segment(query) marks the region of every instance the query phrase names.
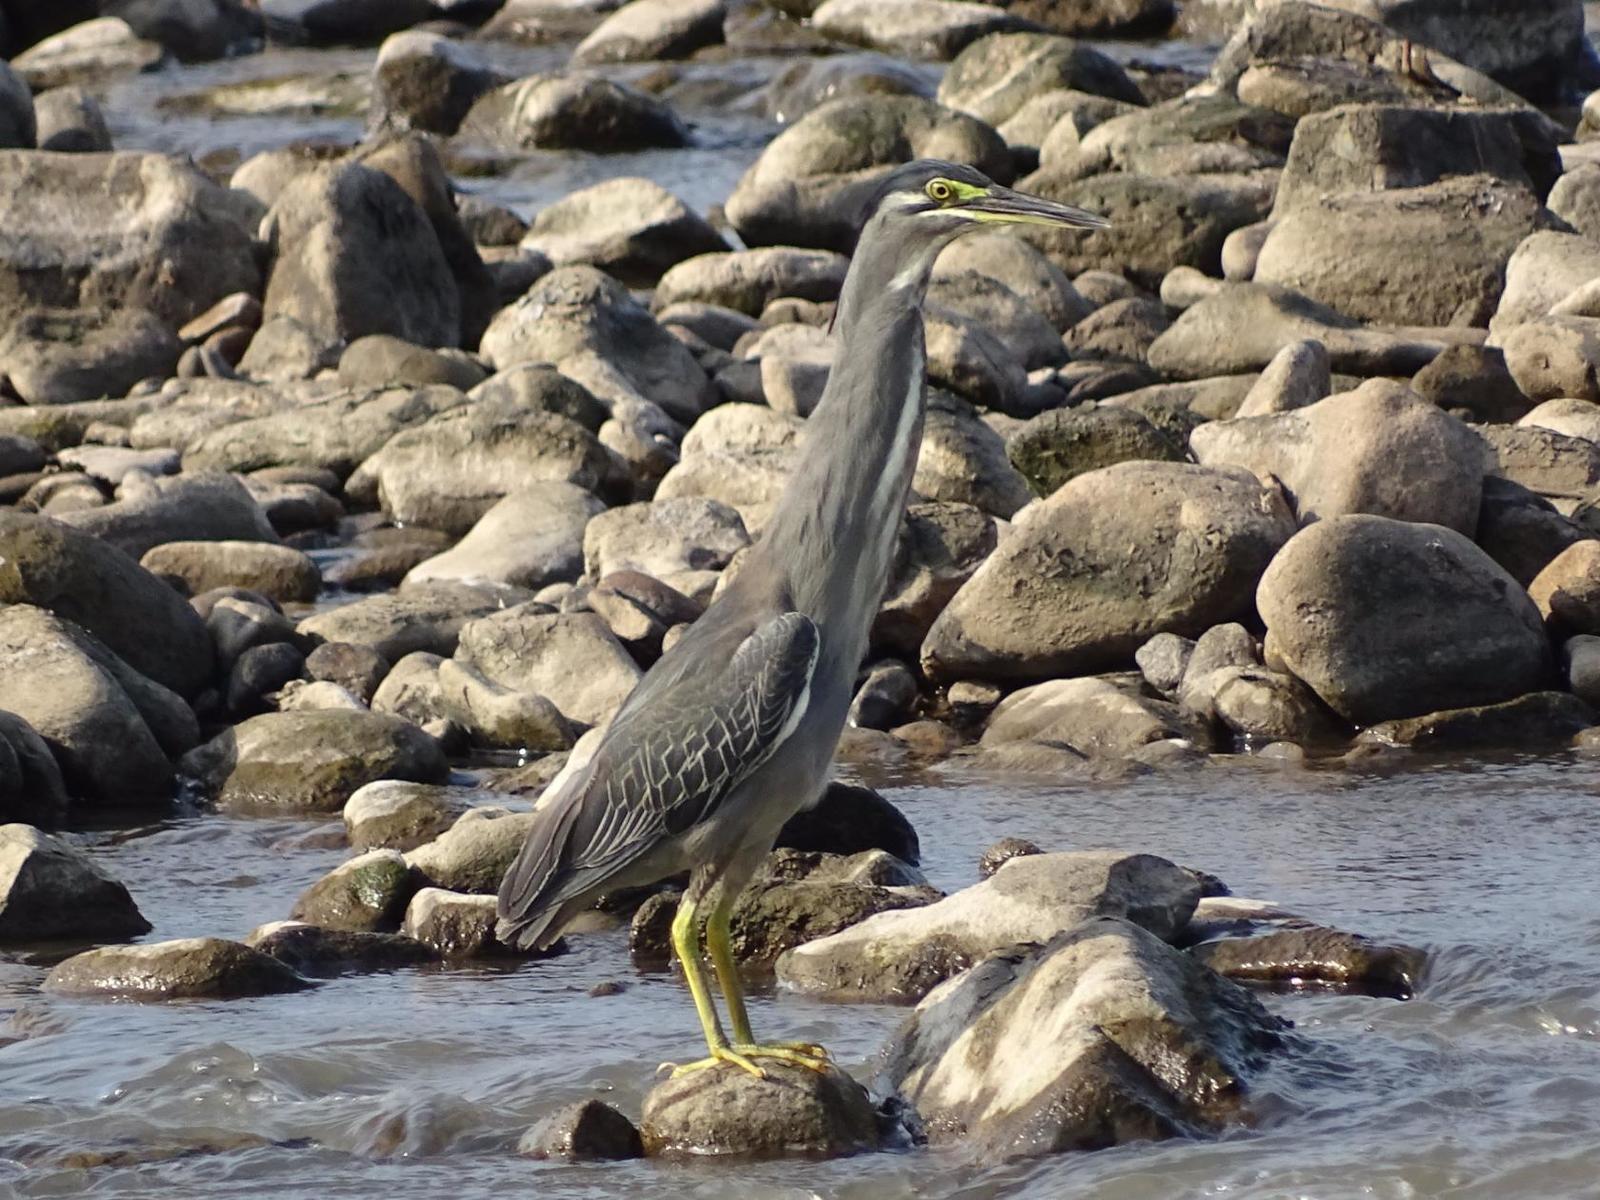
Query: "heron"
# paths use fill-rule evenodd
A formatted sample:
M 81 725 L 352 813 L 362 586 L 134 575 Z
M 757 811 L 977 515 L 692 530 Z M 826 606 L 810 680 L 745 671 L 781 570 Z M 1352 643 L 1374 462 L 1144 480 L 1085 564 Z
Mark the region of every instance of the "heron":
M 815 804 L 826 786 L 876 612 L 885 593 L 921 442 L 926 385 L 922 304 L 939 251 L 963 233 L 1019 223 L 1090 230 L 1108 223 L 1085 210 L 1004 188 L 970 166 L 923 159 L 893 169 L 873 190 L 835 313 L 836 358 L 780 501 L 737 572 L 703 614 L 640 680 L 602 734 L 592 758 L 544 795 L 498 894 L 497 937 L 522 950 L 548 949 L 569 922 L 607 893 L 689 874 L 670 935 L 709 1050 L 707 1058 L 670 1067 L 675 1075 L 728 1063 L 762 1078 L 765 1059 L 826 1071 L 827 1050 L 807 1042 L 758 1042 L 752 1031 L 729 930 L 733 905 L 792 815 Z M 702 909 L 706 944 L 727 1011 L 728 1030 L 721 1025 L 702 958 Z

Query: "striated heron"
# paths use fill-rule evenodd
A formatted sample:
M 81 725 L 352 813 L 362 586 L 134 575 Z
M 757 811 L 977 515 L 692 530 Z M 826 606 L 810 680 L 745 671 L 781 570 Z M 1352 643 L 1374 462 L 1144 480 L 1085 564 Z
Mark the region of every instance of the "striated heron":
M 751 1030 L 729 933 L 731 907 L 791 816 L 815 803 L 825 786 L 876 611 L 884 594 L 920 445 L 925 403 L 923 304 L 930 273 L 941 248 L 963 233 L 1014 223 L 1087 228 L 1106 225 L 1092 213 L 1004 189 L 969 167 L 924 159 L 896 169 L 875 189 L 837 307 L 835 361 L 821 399 L 807 426 L 801 456 L 764 532 L 724 592 L 640 681 L 604 733 L 592 759 L 541 800 L 533 826 L 499 893 L 497 936 L 522 950 L 548 947 L 572 919 L 606 893 L 690 871 L 671 937 L 707 1040 L 710 1057 L 676 1068 L 676 1074 L 727 1061 L 760 1076 L 763 1057 L 826 1070 L 826 1051 L 805 1043 L 758 1044 Z M 700 915 L 705 906 L 706 940 L 727 1008 L 731 1039 L 720 1023 L 701 958 Z

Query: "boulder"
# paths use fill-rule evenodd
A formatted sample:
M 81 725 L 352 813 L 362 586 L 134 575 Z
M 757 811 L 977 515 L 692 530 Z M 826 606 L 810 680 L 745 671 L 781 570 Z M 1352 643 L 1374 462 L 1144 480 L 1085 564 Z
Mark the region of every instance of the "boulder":
M 1247 1083 L 1283 1041 L 1284 1024 L 1247 993 L 1125 919 L 1103 914 L 1074 925 L 1032 954 L 1017 949 L 985 959 L 923 1000 L 886 1050 L 884 1077 L 915 1108 L 935 1142 L 960 1139 L 977 1151 L 994 1158 L 1103 1148 L 1128 1142 L 1210 1133 L 1251 1121 Z M 1003 867 L 1000 879 L 1030 858 Z
M 412 897 L 405 911 L 402 932 L 447 960 L 461 960 L 508 955 L 516 952 L 497 941 L 494 935 L 496 920 L 496 901 L 493 895 L 464 894 L 435 887 L 424 887 Z
M 1568 639 L 1562 648 L 1562 676 L 1572 693 L 1580 700 L 1592 707 L 1600 703 L 1600 637 L 1582 635 Z
M 1066 746 L 1086 757 L 1122 757 L 1134 755 L 1152 742 L 1174 740 L 1206 745 L 1203 727 L 1168 701 L 1150 699 L 1116 680 L 1097 677 L 1052 680 L 1010 693 L 990 714 L 980 744 L 980 750 L 992 752 L 1022 741 Z
M 439 704 L 444 716 L 465 732 L 474 745 L 526 753 L 558 752 L 570 749 L 577 738 L 571 726 L 552 702 L 539 694 L 513 689 L 490 679 L 474 668 L 450 659 L 439 664 Z
M 327 710 L 262 715 L 229 729 L 185 756 L 180 769 L 222 808 L 231 810 L 313 813 L 338 813 L 358 788 L 377 779 L 399 779 L 427 783 L 443 783 L 449 768 L 435 740 L 408 722 L 378 713 Z
M 257 928 L 246 939 L 246 945 L 278 960 L 301 974 L 312 976 L 334 976 L 348 972 L 382 971 L 436 961 L 438 957 L 430 948 L 411 938 L 397 934 L 359 930 L 336 930 L 294 921 L 279 921 Z
M 997 127 L 1014 116 L 1028 100 L 1051 91 L 1066 89 L 1140 106 L 1145 99 L 1137 86 L 1114 60 L 1092 46 L 1068 38 L 1039 33 L 992 33 L 961 50 L 943 76 L 937 95 L 939 103 Z
M 1580 234 L 1589 238 L 1600 238 L 1600 164 L 1590 163 L 1576 166 L 1559 177 L 1550 190 L 1546 203 L 1551 212 Z
M 1600 635 L 1600 541 L 1585 540 L 1574 543 L 1550 561 L 1528 585 L 1529 595 L 1553 631 L 1568 635 L 1577 634 Z
M 593 267 L 573 266 L 554 270 L 496 316 L 483 336 L 482 351 L 499 372 L 519 363 L 546 362 L 561 368 L 568 362 L 597 358 L 640 398 L 649 398 L 677 420 L 692 422 L 715 401 L 712 385 L 688 348 L 656 323 L 621 285 Z
M 1040 414 L 1018 427 L 1005 441 L 1006 455 L 1038 494 L 1048 496 L 1070 480 L 1089 472 L 1130 460 L 1183 461 L 1183 448 L 1137 412 L 1126 408 L 1085 405 L 1070 409 L 1058 409 Z
M 947 502 L 911 504 L 901 530 L 894 569 L 871 629 L 871 644 L 879 650 L 913 661 L 940 613 L 993 552 L 998 540 L 993 519 L 971 505 Z
M 0 604 L 39 605 L 96 636 L 136 671 L 182 695 L 192 697 L 211 681 L 213 652 L 203 623 L 179 594 L 124 555 L 94 538 L 47 518 L 16 512 L 0 512 Z
M 640 1130 L 645 1153 L 654 1157 L 738 1156 L 742 1158 L 770 1158 L 800 1155 L 812 1160 L 842 1156 L 879 1148 L 881 1140 L 878 1115 L 865 1089 L 832 1064 L 823 1072 L 773 1060 L 760 1060 L 764 1075 L 758 1077 L 738 1067 L 724 1065 L 671 1078 L 655 1086 L 645 1098 Z
M 1499 347 L 1503 352 L 1506 366 L 1518 389 L 1533 402 L 1557 398 L 1573 398 L 1600 402 L 1600 380 L 1597 376 L 1597 367 L 1600 363 L 1600 318 L 1561 315 L 1531 320 L 1496 334 Z
M 0 941 L 11 944 L 69 940 L 115 940 L 142 935 L 152 929 L 123 885 L 102 869 L 89 854 L 71 844 L 23 824 L 0 824 Z
M 1508 478 L 1545 496 L 1573 502 L 1590 495 L 1600 481 L 1600 445 L 1581 437 L 1572 437 L 1537 426 L 1491 426 L 1479 426 L 1476 431 L 1483 449 L 1483 463 L 1486 473 Z
M 667 105 L 649 95 L 610 80 L 587 76 L 532 75 L 484 94 L 472 107 L 463 126 L 465 135 L 510 150 L 576 150 L 610 153 L 686 146 L 691 141 L 687 128 Z
M 1289 412 L 1208 423 L 1194 430 L 1189 441 L 1197 461 L 1206 466 L 1236 466 L 1281 482 L 1302 524 L 1340 514 L 1368 513 L 1398 520 L 1439 524 L 1471 536 L 1477 526 L 1483 474 L 1471 429 L 1402 385 L 1386 380 L 1371 380 L 1356 389 Z
M 161 44 L 181 61 L 188 63 L 205 62 L 248 51 L 258 45 L 265 31 L 261 14 L 239 0 L 109 0 L 100 7 L 104 15 L 124 19 L 136 35 Z
M 18 822 L 45 828 L 57 828 L 65 821 L 71 803 L 62 774 L 48 744 L 26 720 L 14 713 L 0 711 L 0 798 L 0 819 L 7 823 Z
M 251 542 L 277 544 L 278 536 L 258 503 L 237 479 L 219 472 L 202 472 L 149 480 L 121 488 L 118 501 L 101 507 L 60 514 L 59 521 L 92 536 L 137 560 L 157 546 L 172 542 Z
M 532 813 L 513 812 L 497 807 L 477 807 L 467 810 L 445 833 L 407 853 L 406 862 L 427 884 L 436 888 L 482 896 L 491 896 L 497 893 L 502 880 L 527 837 L 532 821 Z
M 275 257 L 263 300 L 264 318 L 289 317 L 329 339 L 348 341 L 371 334 L 387 334 L 424 346 L 458 346 L 462 338 L 461 294 L 436 232 L 422 209 L 388 173 L 350 161 L 310 171 L 291 182 L 277 199 L 266 220 Z
M 408 584 L 457 581 L 468 583 L 508 584 L 535 589 L 556 581 L 575 581 L 583 571 L 584 531 L 590 520 L 605 509 L 590 493 L 570 483 L 535 483 L 508 494 L 485 513 L 456 546 L 417 565 L 406 576 Z
M 31 149 L 36 145 L 37 127 L 35 102 L 27 83 L 7 65 L 0 64 L 0 149 Z
M 1557 511 L 1551 503 L 1524 486 L 1494 474 L 1485 477 L 1479 522 L 1474 539 L 1483 550 L 1523 586 L 1528 586 L 1549 563 L 1572 545 L 1593 538 L 1595 534 Z
M 418 886 L 399 851 L 391 849 L 374 849 L 347 860 L 316 881 L 297 898 L 290 913 L 291 919 L 331 930 L 359 932 L 393 931 L 397 928 L 410 898 Z
M 1443 527 L 1367 515 L 1342 515 L 1317 522 L 1298 533 L 1274 560 L 1261 580 L 1256 603 L 1268 630 L 1269 662 L 1275 657 L 1338 714 L 1358 725 L 1512 698 L 1538 688 L 1550 670 L 1550 652 L 1539 611 L 1520 586 L 1465 536 Z
M 1002 183 L 1012 179 L 1009 151 L 988 125 L 919 96 L 876 96 L 866 99 L 842 99 L 821 105 L 777 135 L 739 182 L 725 205 L 727 217 L 747 245 L 799 245 L 849 252 L 859 231 L 859 208 L 893 167 L 925 156 L 967 163 Z
M 13 59 L 11 65 L 29 86 L 39 91 L 76 84 L 90 85 L 119 75 L 150 71 L 160 66 L 167 57 L 161 44 L 137 36 L 128 22 L 116 16 L 103 16 L 96 19 L 85 19 L 39 40 Z
M 552 701 L 566 719 L 587 726 L 602 724 L 613 714 L 640 678 L 639 668 L 599 617 L 592 613 L 549 613 L 537 605 L 523 605 L 473 620 L 463 625 L 457 657 L 490 680 L 514 691 L 538 694 Z
M 41 406 L 67 404 L 125 394 L 141 379 L 171 376 L 183 348 L 164 321 L 147 310 L 136 308 L 116 310 L 89 308 L 80 310 L 38 309 L 19 314 L 0 337 L 0 360 L 4 361 L 11 390 L 28 404 Z
M 408 588 L 404 593 L 390 593 L 372 596 L 313 614 L 299 623 L 298 634 L 314 643 L 345 643 L 368 647 L 391 664 L 414 652 L 453 654 L 464 623 L 500 608 L 503 597 L 490 590 L 481 590 L 461 585 L 436 583 Z
M 338 363 L 338 381 L 353 389 L 411 386 L 444 385 L 466 391 L 485 381 L 487 374 L 483 368 L 458 350 L 440 351 L 418 346 L 388 335 L 377 334 L 359 338 L 343 350 Z
M 881 913 L 836 934 L 800 945 L 777 960 L 778 979 L 791 989 L 832 998 L 904 1003 L 921 999 L 939 983 L 992 955 L 1021 943 L 1045 943 L 1090 917 L 1120 917 L 1169 940 L 1186 926 L 1200 895 L 1193 875 L 1156 856 L 1107 850 L 1031 855 L 1011 859 L 986 880 L 928 906 Z
M 1045 255 L 1019 235 L 997 232 L 965 235 L 947 246 L 936 261 L 932 275 L 933 282 L 948 278 L 964 279 L 974 275 L 994 280 L 1048 320 L 1057 331 L 1065 331 L 1089 314 L 1094 308 L 1077 290 L 1067 275 Z
M 932 306 L 924 310 L 926 371 L 928 381 L 981 406 L 1006 412 L 1014 411 L 1021 405 L 1028 382 L 1021 358 L 1000 338 L 976 322 L 948 309 Z
M 213 937 L 197 937 L 131 946 L 106 946 L 80 953 L 52 968 L 40 987 L 47 992 L 69 995 L 101 994 L 139 1000 L 206 999 L 235 999 L 299 991 L 312 985 L 289 966 L 244 944 Z
M 191 596 L 225 586 L 248 589 L 276 601 L 308 603 L 316 599 L 322 581 L 316 564 L 304 553 L 289 547 L 254 541 L 173 541 L 154 546 L 141 557 L 140 565 L 181 592 Z
M 255 219 L 250 206 L 175 157 L 153 153 L 72 154 L 25 151 L 0 151 L 0 226 L 7 234 L 0 246 L 0 308 L 11 310 L 30 308 L 146 310 L 172 328 L 187 321 L 230 293 L 260 291 L 261 276 L 252 249 Z
M 1333 390 L 1327 348 L 1319 341 L 1308 339 L 1286 345 L 1271 360 L 1245 396 L 1236 413 L 1236 417 L 1255 417 L 1305 408 L 1327 397 Z
M 1172 317 L 1165 302 L 1139 297 L 1114 302 L 1090 314 L 1068 331 L 1063 340 L 1066 349 L 1075 361 L 1144 362 L 1150 344 L 1172 324 Z M 1177 268 L 1168 278 L 1183 272 L 1193 268 Z
M 726 243 L 711 225 L 673 194 L 650 180 L 636 177 L 619 177 L 573 192 L 538 212 L 520 245 L 541 254 L 557 267 L 582 263 L 597 267 L 629 287 L 651 287 L 670 268 L 694 256 L 727 250 Z
M 374 124 L 451 136 L 458 130 L 474 103 L 487 91 L 505 81 L 471 45 L 430 32 L 409 30 L 391 35 L 382 43 L 373 67 Z
M 935 392 L 930 395 L 912 486 L 915 493 L 928 500 L 973 506 L 1002 519 L 1009 518 L 1033 498 L 1028 479 L 1008 459 L 1007 441 L 987 425 L 966 402 Z
M 598 432 L 611 415 L 608 407 L 602 403 L 582 384 L 556 370 L 547 363 L 529 361 L 520 363 L 500 370 L 472 389 L 467 398 L 473 402 L 496 401 L 524 409 L 550 412 L 567 417 L 593 432 Z
M 1429 956 L 1421 949 L 1401 944 L 1388 944 L 1336 929 L 1299 922 L 1244 937 L 1227 937 L 1193 946 L 1188 953 L 1222 977 L 1255 983 L 1299 988 L 1315 985 L 1410 1000 L 1421 980 Z
M 639 1131 L 628 1118 L 604 1102 L 591 1098 L 563 1108 L 545 1117 L 527 1131 L 519 1141 L 518 1154 L 535 1159 L 554 1159 L 577 1162 L 626 1160 L 644 1157 L 644 1150 Z
M 1538 691 L 1495 704 L 1477 705 L 1375 723 L 1361 733 L 1361 743 L 1396 746 L 1432 751 L 1514 749 L 1519 751 L 1539 746 L 1556 747 L 1571 744 L 1575 735 L 1600 723 L 1593 708 L 1580 697 L 1561 691 Z
M 343 809 L 343 819 L 351 848 L 358 852 L 376 849 L 412 850 L 442 834 L 470 807 L 473 793 L 450 787 L 393 780 L 382 780 L 365 785 L 352 794 Z
M 934 680 L 969 678 L 1026 681 L 1087 672 L 1123 663 L 1153 634 L 1164 631 L 1190 635 L 1249 612 L 1252 590 L 1267 564 L 1293 531 L 1293 519 L 1277 491 L 1241 474 L 1184 464 L 1131 462 L 1082 475 L 1021 515 L 1008 536 L 940 615 L 922 648 L 923 669 Z
M 702 48 L 720 43 L 723 39 L 723 24 L 729 7 L 725 0 L 632 0 L 604 19 L 573 51 L 573 63 L 588 65 L 613 62 L 648 61 L 686 58 Z
M 583 529 L 583 557 L 586 576 L 595 581 L 620 571 L 635 571 L 656 578 L 690 595 L 697 589 L 695 583 L 723 569 L 751 540 L 736 510 L 710 499 L 686 497 L 618 507 L 596 514 Z
M 1553 230 L 1540 230 L 1529 234 L 1516 248 L 1505 267 L 1505 287 L 1490 323 L 1491 331 L 1502 332 L 1555 311 L 1571 312 L 1572 308 L 1562 302 L 1600 274 L 1600 241 L 1575 234 Z M 1596 315 L 1591 312 L 1581 312 L 1577 315 Z
M 1225 93 L 1195 89 L 1155 104 L 1109 117 L 1084 134 L 1075 151 L 1056 164 L 1045 158 L 1045 165 L 1079 175 L 1109 170 L 1152 175 L 1179 173 L 1210 174 L 1281 167 L 1291 144 L 1294 122 L 1277 113 L 1253 107 Z
M 702 254 L 677 265 L 663 275 L 653 297 L 658 310 L 669 305 L 693 302 L 716 304 L 757 318 L 775 299 L 790 297 L 827 302 L 838 298 L 850 262 L 843 254 L 822 250 L 806 250 L 782 245 L 749 250 Z
M 828 784 L 815 805 L 796 814 L 783 827 L 776 840 L 776 847 L 849 856 L 880 849 L 902 862 L 914 866 L 920 863 L 920 848 L 917 836 L 909 821 L 892 803 L 868 788 L 834 782 Z
M 452 5 L 435 3 L 429 0 L 293 0 L 294 19 L 308 40 L 317 45 L 370 45 L 378 43 L 389 34 L 405 29 L 436 16 L 441 8 L 449 9 Z

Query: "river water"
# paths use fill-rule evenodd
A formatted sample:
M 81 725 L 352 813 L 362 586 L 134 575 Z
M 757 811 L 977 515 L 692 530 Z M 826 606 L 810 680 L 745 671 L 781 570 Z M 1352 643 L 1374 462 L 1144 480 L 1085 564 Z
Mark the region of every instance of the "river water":
M 971 1162 L 956 1150 L 886 1153 L 827 1163 L 550 1165 L 517 1158 L 514 1145 L 527 1125 L 565 1103 L 598 1094 L 635 1116 L 659 1060 L 696 1054 L 697 1023 L 676 977 L 633 970 L 622 931 L 574 938 L 569 955 L 519 966 L 413 969 L 333 980 L 308 993 L 243 1001 L 154 1005 L 40 997 L 42 967 L 16 961 L 0 966 L 0 1072 L 0 1194 L 23 1196 L 477 1196 L 877 1199 L 1095 1196 L 1099 1200 L 1167 1200 L 1172 1197 L 1477 1197 L 1507 1200 L 1600 1196 L 1600 828 L 1594 818 L 1600 761 L 1565 759 L 1387 765 L 1381 773 L 1274 766 L 1240 759 L 1119 784 L 1047 784 L 939 769 L 925 774 L 868 774 L 917 824 L 931 880 L 948 890 L 975 882 L 977 852 L 1002 835 L 1028 836 L 1049 849 L 1119 846 L 1155 852 L 1220 875 L 1239 894 L 1268 898 L 1344 928 L 1425 945 L 1434 959 L 1417 997 L 1409 1002 L 1312 992 L 1265 997 L 1304 1033 L 1309 1049 L 1272 1067 L 1256 1090 L 1259 1126 L 1212 1143 L 1174 1142 L 1007 1164 Z M 287 848 L 315 824 L 201 814 L 131 831 L 82 835 L 136 896 L 159 937 L 234 935 L 286 914 L 296 894 L 342 857 L 342 851 Z M 880 1006 L 830 1005 L 778 993 L 754 1001 L 757 1032 L 823 1042 L 860 1074 L 904 1013 Z M 615 980 L 619 995 L 590 997 L 591 986 Z

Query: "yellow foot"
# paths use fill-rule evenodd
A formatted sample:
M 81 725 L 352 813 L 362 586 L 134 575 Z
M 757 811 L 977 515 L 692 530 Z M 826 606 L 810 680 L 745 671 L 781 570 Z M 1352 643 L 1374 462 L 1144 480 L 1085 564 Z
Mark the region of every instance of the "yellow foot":
M 747 1071 L 758 1078 L 767 1078 L 767 1072 L 754 1060 L 763 1059 L 784 1062 L 824 1074 L 833 1068 L 826 1050 L 819 1046 L 807 1043 L 781 1043 L 777 1044 L 738 1044 L 713 1048 L 711 1055 L 703 1059 L 685 1064 L 663 1063 L 657 1070 L 669 1070 L 671 1079 L 715 1067 L 720 1063 L 728 1063 Z

